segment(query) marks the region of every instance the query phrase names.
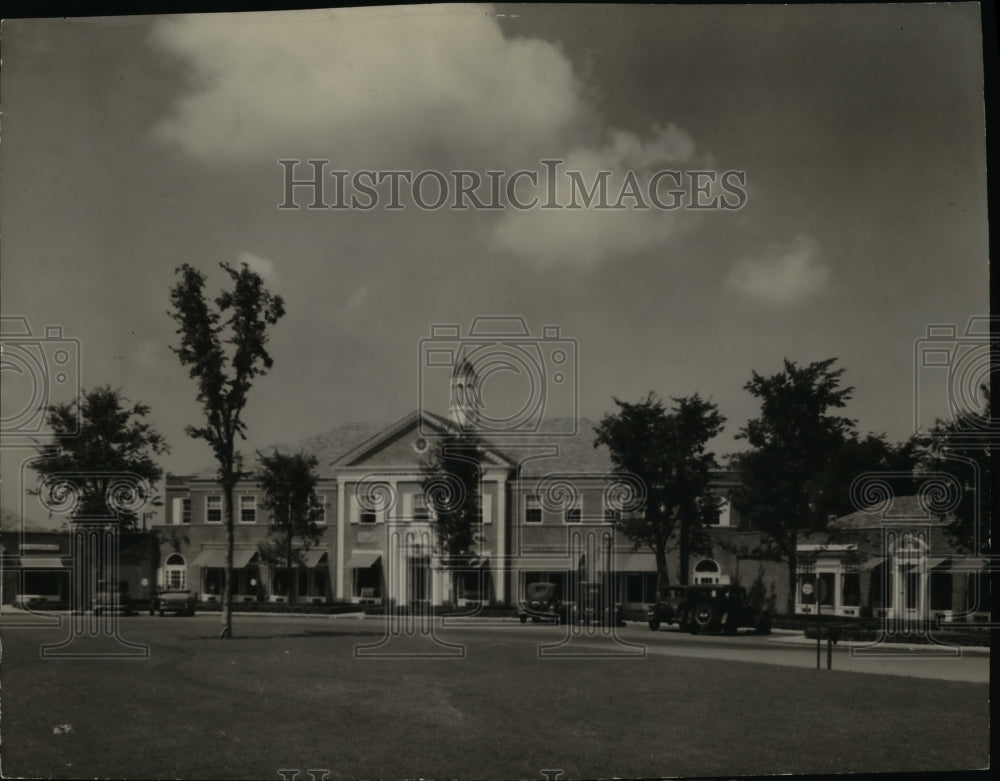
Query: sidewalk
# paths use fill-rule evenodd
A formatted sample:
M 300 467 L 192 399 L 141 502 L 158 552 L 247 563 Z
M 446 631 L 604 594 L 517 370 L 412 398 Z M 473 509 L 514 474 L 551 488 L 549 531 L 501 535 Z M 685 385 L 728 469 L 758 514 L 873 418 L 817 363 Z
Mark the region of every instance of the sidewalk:
M 926 643 L 895 643 L 868 641 L 851 641 L 841 640 L 834 644 L 834 648 L 867 647 L 875 647 L 898 651 L 909 651 L 917 654 L 956 647 L 961 649 L 961 655 L 972 654 L 989 656 L 991 648 L 987 647 L 954 645 L 947 642 L 947 635 L 942 635 L 940 644 Z M 774 630 L 769 642 L 816 647 L 816 638 L 806 638 L 801 631 L 789 630 Z M 821 642 L 824 654 L 827 642 L 825 638 Z M 777 636 L 780 631 L 782 636 Z

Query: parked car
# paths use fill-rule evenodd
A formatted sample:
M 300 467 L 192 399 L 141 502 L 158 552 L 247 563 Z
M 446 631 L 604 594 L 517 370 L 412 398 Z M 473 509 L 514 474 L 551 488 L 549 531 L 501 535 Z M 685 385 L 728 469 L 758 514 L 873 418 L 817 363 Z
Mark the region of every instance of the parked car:
M 526 599 L 518 602 L 517 613 L 522 624 L 527 622 L 529 618 L 536 623 L 542 620 L 560 622 L 567 620 L 570 607 L 561 601 L 557 584 L 549 582 L 529 583 L 526 590 Z
M 585 625 L 596 624 L 606 627 L 619 626 L 625 626 L 621 604 L 613 600 L 613 592 L 605 583 L 596 581 L 584 581 L 579 584 L 576 615 L 577 619 Z
M 694 634 L 703 631 L 716 631 L 720 629 L 727 634 L 733 634 L 740 628 L 753 628 L 756 634 L 769 634 L 771 630 L 771 619 L 768 611 L 757 609 L 749 603 L 745 587 L 732 585 L 671 586 L 664 594 L 664 598 L 649 609 L 648 619 L 650 628 L 655 631 L 663 623 L 677 622 L 682 631 L 689 631 Z
M 183 615 L 194 616 L 197 600 L 197 596 L 194 591 L 178 589 L 168 589 L 159 592 L 152 600 L 151 613 L 155 610 L 162 616 L 167 612 L 173 612 Z
M 668 624 L 679 623 L 681 631 L 688 631 L 689 627 L 686 620 L 682 621 L 682 613 L 681 609 L 687 598 L 687 586 L 668 586 L 662 589 L 660 600 L 654 604 L 649 606 L 647 612 L 648 627 L 653 631 L 657 631 L 662 624 Z
M 135 615 L 128 589 L 128 582 L 123 580 L 115 586 L 103 582 L 99 582 L 92 599 L 92 608 L 94 616 L 109 613 L 121 615 Z

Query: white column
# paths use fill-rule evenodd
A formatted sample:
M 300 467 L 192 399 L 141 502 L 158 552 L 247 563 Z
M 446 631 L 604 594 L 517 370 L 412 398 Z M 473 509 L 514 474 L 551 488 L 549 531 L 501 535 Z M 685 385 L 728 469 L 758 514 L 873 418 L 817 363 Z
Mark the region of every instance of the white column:
M 344 555 L 345 533 L 345 525 L 348 521 L 347 514 L 348 503 L 345 494 L 345 481 L 338 477 L 337 488 L 337 511 L 336 515 L 337 533 L 337 553 L 335 577 L 336 589 L 336 598 L 340 600 L 344 599 L 344 569 L 345 559 Z
M 496 577 L 495 583 L 497 600 L 503 603 L 507 600 L 506 587 L 506 540 L 509 524 L 506 499 L 506 476 L 502 475 L 497 482 L 497 518 L 495 526 L 497 537 L 497 565 L 494 570 Z

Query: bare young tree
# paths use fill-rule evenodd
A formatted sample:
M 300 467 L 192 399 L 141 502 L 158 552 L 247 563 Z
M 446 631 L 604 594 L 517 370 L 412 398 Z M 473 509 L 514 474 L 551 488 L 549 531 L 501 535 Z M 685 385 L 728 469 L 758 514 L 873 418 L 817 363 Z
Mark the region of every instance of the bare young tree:
M 220 638 L 232 637 L 234 519 L 233 498 L 234 488 L 243 475 L 241 457 L 235 446 L 236 438 L 246 439 L 246 426 L 242 415 L 253 380 L 271 368 L 273 361 L 266 349 L 268 327 L 274 325 L 284 314 L 284 300 L 266 290 L 262 278 L 244 263 L 239 270 L 223 262 L 221 266 L 230 278 L 233 286 L 210 302 L 205 295 L 205 275 L 187 263 L 176 269 L 181 278 L 169 293 L 173 308 L 169 315 L 179 324 L 180 346 L 171 348 L 197 384 L 197 396 L 205 416 L 204 426 L 187 426 L 188 436 L 207 441 L 219 465 L 218 478 L 224 495 L 227 547 Z

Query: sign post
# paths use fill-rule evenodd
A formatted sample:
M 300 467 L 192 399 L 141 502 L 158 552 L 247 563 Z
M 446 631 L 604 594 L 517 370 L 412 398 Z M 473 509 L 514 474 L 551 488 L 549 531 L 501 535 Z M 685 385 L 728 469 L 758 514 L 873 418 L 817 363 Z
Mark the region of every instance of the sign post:
M 821 669 L 821 641 L 820 637 L 821 633 L 820 613 L 821 609 L 820 602 L 820 589 L 815 589 L 816 593 L 815 600 L 817 620 L 816 628 L 817 632 L 817 669 Z M 814 594 L 814 588 L 813 584 L 809 582 L 804 582 L 801 587 L 801 592 L 804 597 L 808 597 Z M 821 581 L 817 580 L 817 585 L 821 585 Z

